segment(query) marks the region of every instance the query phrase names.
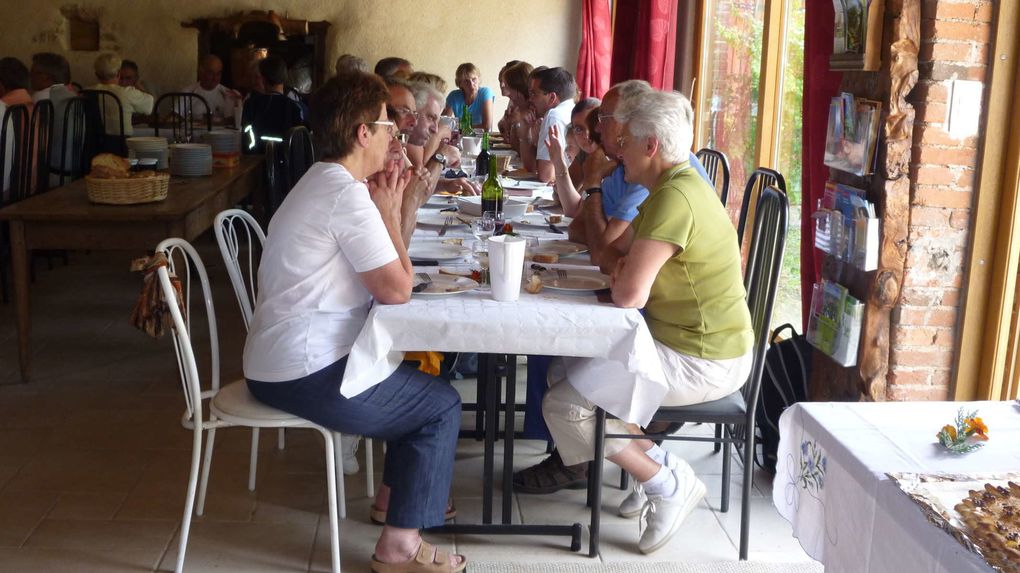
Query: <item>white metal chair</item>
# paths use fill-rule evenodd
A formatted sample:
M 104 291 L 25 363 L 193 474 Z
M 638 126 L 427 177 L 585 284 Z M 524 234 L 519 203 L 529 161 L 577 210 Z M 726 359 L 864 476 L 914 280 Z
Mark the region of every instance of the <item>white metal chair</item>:
M 339 439 L 339 434 L 301 418 L 262 404 L 249 393 L 245 380 L 237 380 L 220 389 L 218 336 L 214 308 L 207 274 L 202 260 L 191 244 L 182 239 L 172 238 L 161 242 L 155 249 L 165 254 L 170 266 L 158 268 L 157 274 L 163 296 L 168 305 L 173 322 L 173 341 L 186 401 L 182 424 L 193 431 L 192 459 L 175 572 L 180 573 L 183 568 L 192 515 L 195 508 L 196 489 L 198 493 L 197 514 L 202 515 L 207 487 L 216 428 L 233 426 L 245 426 L 255 428 L 276 428 L 293 427 L 314 429 L 324 435 L 329 519 L 330 523 L 332 568 L 334 572 L 340 572 L 338 499 L 343 500 L 344 492 L 343 480 L 338 480 L 335 462 L 334 445 Z M 190 301 L 192 271 L 198 275 L 209 328 L 210 371 L 208 389 L 203 390 L 191 334 L 192 315 Z M 171 271 L 177 274 L 181 282 L 184 306 L 183 311 L 176 303 L 176 294 L 170 278 Z M 202 402 L 209 399 L 209 418 L 204 420 Z M 204 457 L 202 450 L 202 431 L 208 432 Z M 202 468 L 201 481 L 199 485 L 199 466 L 201 462 Z M 175 257 L 180 257 L 180 263 L 175 263 Z
M 214 223 L 215 236 L 240 308 L 244 325 L 247 331 L 252 319 L 257 287 L 257 268 L 266 236 L 257 220 L 249 213 L 241 209 L 227 209 L 216 215 Z M 367 497 L 375 497 L 373 464 L 374 458 L 371 438 L 365 438 L 365 442 Z M 254 492 L 257 458 L 258 428 L 253 429 L 250 469 L 249 489 Z M 334 448 L 338 468 L 342 468 L 342 451 L 339 437 Z M 285 431 L 281 428 L 278 435 L 278 448 L 283 450 L 285 443 Z

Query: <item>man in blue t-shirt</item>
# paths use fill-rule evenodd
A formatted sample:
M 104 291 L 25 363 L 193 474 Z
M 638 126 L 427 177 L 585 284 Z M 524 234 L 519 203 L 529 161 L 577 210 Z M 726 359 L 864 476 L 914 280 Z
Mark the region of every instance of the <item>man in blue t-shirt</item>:
M 599 265 L 606 248 L 622 234 L 638 214 L 638 207 L 650 193 L 644 186 L 625 182 L 623 165 L 616 160 L 620 150 L 618 143 L 619 126 L 612 116 L 621 100 L 653 89 L 643 80 L 628 80 L 612 87 L 604 96 L 599 111 L 599 121 L 596 128 L 601 137 L 604 154 L 602 161 L 591 173 L 586 173 L 581 186 L 583 200 L 581 213 L 568 228 L 568 236 L 571 241 L 587 244 L 592 262 Z M 587 484 L 587 463 L 564 467 L 558 453 L 554 453 L 540 464 L 514 473 L 513 487 L 516 492 L 538 494 L 551 493 L 564 488 L 581 488 Z M 540 409 L 547 388 L 546 377 L 551 357 L 528 355 L 527 393 L 523 431 L 525 438 L 552 441 Z M 712 182 L 698 159 L 692 152 L 690 158 L 691 166 L 707 181 Z M 608 275 L 613 268 L 601 268 Z

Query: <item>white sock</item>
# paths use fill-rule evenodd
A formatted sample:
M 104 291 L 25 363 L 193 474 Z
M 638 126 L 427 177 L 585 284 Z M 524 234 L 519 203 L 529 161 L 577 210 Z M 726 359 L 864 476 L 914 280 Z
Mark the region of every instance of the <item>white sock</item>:
M 658 445 L 653 443 L 652 447 L 644 452 L 650 457 L 650 458 L 661 465 L 665 465 L 666 451 Z
M 648 495 L 653 495 L 666 497 L 670 497 L 675 494 L 678 488 L 678 482 L 673 472 L 667 466 L 662 465 L 657 473 L 650 479 L 642 483 L 643 488 Z

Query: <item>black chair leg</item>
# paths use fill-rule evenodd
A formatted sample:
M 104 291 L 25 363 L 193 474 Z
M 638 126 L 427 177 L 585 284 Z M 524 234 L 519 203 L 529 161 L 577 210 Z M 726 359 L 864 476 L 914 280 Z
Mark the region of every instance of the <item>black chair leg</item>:
M 621 468 L 620 485 L 620 490 L 626 490 L 629 486 L 629 475 L 626 471 Z
M 722 429 L 723 425 L 721 424 L 715 424 L 715 437 L 717 441 L 714 443 L 713 452 L 715 453 L 719 453 L 721 448 L 721 441 L 723 433 Z
M 599 550 L 602 473 L 604 464 L 602 462 L 605 452 L 605 429 L 606 413 L 600 407 L 596 412 L 596 428 L 594 450 L 594 460 L 589 472 L 589 495 L 591 511 L 589 550 L 589 557 L 597 557 Z
M 729 506 L 730 475 L 731 473 L 731 444 L 728 442 L 723 442 L 722 447 L 724 457 L 723 460 L 723 469 L 721 493 L 720 512 L 728 512 Z M 726 434 L 730 434 L 727 428 Z
M 551 455 L 554 450 L 554 442 L 550 440 L 546 442 L 546 448 L 545 452 L 548 456 L 550 453 Z
M 750 508 L 749 503 L 753 477 L 753 471 L 754 434 L 753 430 L 745 433 L 743 462 L 744 466 L 743 470 L 744 480 L 742 487 L 741 512 L 741 522 L 739 556 L 740 561 L 747 560 L 749 547 L 749 530 Z M 754 427 L 751 425 L 747 425 L 749 429 Z

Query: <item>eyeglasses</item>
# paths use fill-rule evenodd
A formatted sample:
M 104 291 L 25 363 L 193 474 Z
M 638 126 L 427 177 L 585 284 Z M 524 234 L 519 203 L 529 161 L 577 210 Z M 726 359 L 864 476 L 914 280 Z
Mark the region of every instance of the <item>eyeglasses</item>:
M 531 97 L 543 97 L 548 94 L 546 93 L 548 92 L 543 92 L 536 90 L 529 90 L 528 92 L 528 96 Z
M 370 122 L 366 122 L 367 125 L 379 125 L 386 126 L 386 129 L 389 136 L 392 137 L 396 134 L 397 130 L 396 125 L 393 121 L 374 121 Z
M 613 113 L 599 113 L 598 115 L 598 119 L 601 123 L 601 121 L 605 121 L 607 119 L 613 119 L 614 117 Z
M 404 106 L 400 106 L 402 107 L 397 107 L 393 108 L 395 113 L 401 115 L 410 115 L 416 119 L 420 116 L 418 112 L 410 109 L 411 108 Z

